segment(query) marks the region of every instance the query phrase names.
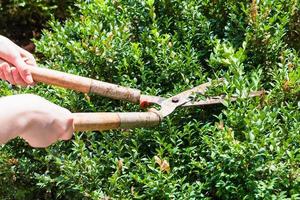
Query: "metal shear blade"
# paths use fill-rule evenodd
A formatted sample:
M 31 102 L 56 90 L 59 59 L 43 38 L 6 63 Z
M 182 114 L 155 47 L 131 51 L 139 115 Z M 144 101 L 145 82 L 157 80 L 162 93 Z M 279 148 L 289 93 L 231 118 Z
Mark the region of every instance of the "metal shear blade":
M 207 89 L 211 84 L 211 82 L 207 82 L 191 89 L 187 90 L 169 98 L 158 97 L 158 96 L 143 95 L 141 99 L 141 105 L 142 107 L 146 107 L 153 103 L 161 106 L 161 109 L 157 112 L 161 117 L 165 117 L 172 113 L 176 108 L 182 106 L 188 102 L 189 102 L 193 99 L 190 98 L 193 93 L 197 93 L 204 94 Z
M 219 104 L 224 102 L 226 98 L 226 95 L 215 96 L 211 97 L 207 97 L 206 96 L 204 100 L 201 100 L 193 101 L 193 98 L 190 98 L 195 94 L 199 94 L 204 95 L 207 90 L 212 84 L 211 80 L 210 82 L 205 83 L 188 90 L 187 90 L 169 98 L 165 98 L 157 96 L 142 95 L 141 102 L 144 102 L 144 107 L 148 106 L 151 104 L 156 104 L 161 106 L 161 110 L 152 109 L 150 110 L 154 111 L 159 114 L 162 118 L 167 116 L 173 112 L 177 107 L 184 107 L 203 106 L 210 105 Z M 248 97 L 261 96 L 263 93 L 263 91 L 254 91 L 256 92 L 251 92 Z M 234 96 L 229 99 L 230 101 L 234 101 L 238 98 Z M 224 79 L 219 79 L 218 81 L 217 79 L 217 84 L 221 83 Z

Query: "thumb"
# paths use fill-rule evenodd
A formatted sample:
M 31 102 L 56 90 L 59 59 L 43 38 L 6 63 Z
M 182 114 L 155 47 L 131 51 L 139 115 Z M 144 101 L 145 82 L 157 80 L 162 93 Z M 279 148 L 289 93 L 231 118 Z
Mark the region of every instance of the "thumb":
M 34 81 L 33 80 L 30 70 L 28 66 L 24 61 L 20 55 L 19 57 L 18 57 L 14 60 L 12 64 L 16 67 L 22 79 L 28 84 L 33 84 Z
M 67 140 L 71 139 L 73 135 L 74 129 L 73 120 L 74 122 L 73 118 L 69 118 L 71 119 L 68 119 L 66 124 L 65 126 L 65 130 L 64 132 L 60 137 L 61 140 Z

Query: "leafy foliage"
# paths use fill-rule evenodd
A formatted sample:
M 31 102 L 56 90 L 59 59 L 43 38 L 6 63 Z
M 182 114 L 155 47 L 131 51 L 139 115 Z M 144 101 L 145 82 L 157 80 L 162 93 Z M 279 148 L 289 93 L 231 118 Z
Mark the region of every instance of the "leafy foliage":
M 44 30 L 41 40 L 35 41 L 38 52 L 43 55 L 40 59 L 40 63 L 47 67 L 140 89 L 147 94 L 155 95 L 170 96 L 211 79 L 225 77 L 225 84 L 210 89 L 209 94 L 222 93 L 244 97 L 251 91 L 265 89 L 264 98 L 240 99 L 233 103 L 226 101 L 223 105 L 204 108 L 179 109 L 156 128 L 115 131 L 76 133 L 71 141 L 58 143 L 44 150 L 31 149 L 18 140 L 2 147 L 0 165 L 5 170 L 1 178 L 0 186 L 8 191 L 15 190 L 15 193 L 1 193 L 3 198 L 12 199 L 25 197 L 51 199 L 206 199 L 298 199 L 300 194 L 299 156 L 300 138 L 300 113 L 299 82 L 300 78 L 299 49 L 290 33 L 295 33 L 298 21 L 294 19 L 299 11 L 298 0 L 249 1 L 219 0 L 209 1 L 145 0 L 141 1 L 119 0 L 113 1 L 96 0 L 92 1 L 78 1 L 71 17 L 63 23 L 53 19 L 49 22 L 50 30 Z M 97 96 L 80 94 L 65 89 L 42 85 L 30 89 L 10 88 L 3 83 L 1 95 L 29 92 L 36 93 L 75 112 L 92 111 L 135 111 L 140 109 L 129 103 L 111 100 Z M 17 163 L 10 164 L 10 159 L 17 159 Z M 35 194 L 30 191 L 41 191 Z M 28 193 L 23 189 L 26 185 Z

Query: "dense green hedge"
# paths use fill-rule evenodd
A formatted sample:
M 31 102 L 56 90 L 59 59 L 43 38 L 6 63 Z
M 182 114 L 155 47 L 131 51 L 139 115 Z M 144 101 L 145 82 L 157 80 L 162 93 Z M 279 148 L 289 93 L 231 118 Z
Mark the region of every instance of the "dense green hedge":
M 15 140 L 1 148 L 0 165 L 1 170 L 0 193 L 2 199 L 133 199 L 300 199 L 300 111 L 300 93 L 299 20 L 299 0 L 238 1 L 232 0 L 181 1 L 177 0 L 148 1 L 118 0 L 113 1 L 95 0 L 93 1 L 78 1 L 70 19 L 63 23 L 53 20 L 49 22 L 50 30 L 44 30 L 41 40 L 36 42 L 38 52 L 43 55 L 40 59 L 40 63 L 47 67 L 140 89 L 147 94 L 169 96 L 212 79 L 225 78 L 225 84 L 210 90 L 209 94 L 237 94 L 242 97 L 252 90 L 267 90 L 263 98 L 241 99 L 233 103 L 227 102 L 223 105 L 204 108 L 179 109 L 156 128 L 116 131 L 76 133 L 71 141 L 58 143 L 46 149 L 32 149 L 19 140 Z M 2 82 L 0 94 L 5 95 L 28 92 L 38 94 L 75 112 L 92 111 L 140 111 L 138 106 L 93 95 L 86 95 L 55 87 L 42 85 L 29 89 L 10 88 Z

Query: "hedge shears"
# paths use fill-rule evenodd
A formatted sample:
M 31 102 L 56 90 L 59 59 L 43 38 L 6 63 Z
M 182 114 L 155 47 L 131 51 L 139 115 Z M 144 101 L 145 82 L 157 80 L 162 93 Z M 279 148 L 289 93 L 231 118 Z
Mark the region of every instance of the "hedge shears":
M 151 108 L 144 112 L 117 112 L 73 113 L 74 121 L 74 131 L 98 131 L 114 129 L 125 129 L 147 127 L 158 126 L 162 121 L 162 120 L 173 112 L 179 107 L 184 107 L 203 106 L 223 103 L 226 97 L 225 95 L 211 97 L 205 96 L 205 93 L 212 84 L 212 81 L 202 84 L 191 89 L 187 90 L 168 98 L 157 96 L 143 95 L 140 90 L 126 87 L 89 78 L 46 68 L 38 67 L 33 67 L 30 69 L 34 81 L 47 84 L 61 87 L 85 93 L 92 93 L 118 100 L 123 100 L 139 104 L 143 109 L 153 104 L 159 105 L 160 109 Z M 256 91 L 250 93 L 247 97 L 254 97 L 263 95 L 263 91 Z M 199 94 L 202 95 L 206 98 L 195 102 L 192 97 Z M 238 97 L 231 97 L 229 101 L 235 101 Z M 223 82 L 220 78 L 217 82 Z

